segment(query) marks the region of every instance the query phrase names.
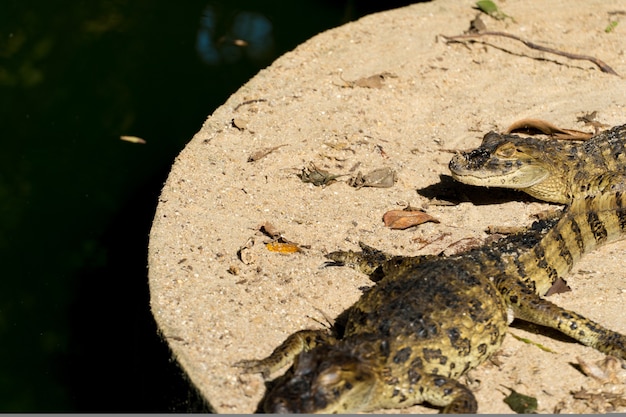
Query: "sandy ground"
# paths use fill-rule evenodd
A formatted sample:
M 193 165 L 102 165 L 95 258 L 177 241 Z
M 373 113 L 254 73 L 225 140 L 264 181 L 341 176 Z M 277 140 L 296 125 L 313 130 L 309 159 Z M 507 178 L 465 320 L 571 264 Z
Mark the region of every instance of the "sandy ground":
M 621 77 L 600 72 L 595 65 L 532 50 L 514 40 L 490 37 L 475 43 L 447 44 L 438 35 L 462 35 L 477 14 L 472 1 L 441 0 L 373 15 L 318 35 L 282 57 L 247 83 L 208 119 L 175 162 L 160 199 L 150 239 L 149 265 L 152 312 L 174 355 L 217 412 L 244 413 L 253 412 L 265 388 L 260 375 L 243 375 L 231 365 L 239 359 L 265 357 L 294 330 L 320 327 L 326 316 L 333 318 L 360 297 L 359 286 L 368 285 L 368 278 L 347 268 L 322 268 L 325 252 L 355 248 L 358 240 L 391 253 L 410 255 L 437 253 L 463 238 L 485 238 L 487 226 L 529 225 L 536 213 L 551 207 L 513 192 L 481 191 L 462 185 L 440 187 L 440 174 L 446 174 L 452 150 L 475 148 L 488 130 L 502 130 L 517 119 L 528 117 L 546 119 L 562 127 L 591 130 L 576 118 L 597 110 L 597 120 L 610 126 L 626 123 L 626 81 Z M 590 363 L 605 358 L 599 352 L 536 329 L 514 326 L 510 333 L 530 339 L 557 352 L 552 354 L 508 336 L 496 359 L 471 372 L 471 386 L 477 395 L 480 413 L 512 413 L 503 400 L 510 388 L 538 399 L 540 412 L 605 412 L 624 399 L 626 376 L 617 371 L 612 382 L 599 382 L 576 369 L 577 356 Z M 488 30 L 505 31 L 551 48 L 599 57 L 620 74 L 626 74 L 626 14 L 625 4 L 619 0 L 517 1 L 499 2 L 503 11 L 516 19 L 501 21 L 482 15 Z M 626 243 L 620 241 L 585 257 L 568 279 L 573 291 L 551 297 L 554 302 L 626 334 L 626 279 L 624 275 Z M 397 181 L 392 188 L 352 188 L 342 180 L 322 188 L 301 181 L 296 174 L 311 163 L 332 173 L 352 175 L 388 166 L 397 172 Z M 409 205 L 424 208 L 441 221 L 402 231 L 386 229 L 381 220 L 382 213 Z M 263 243 L 271 241 L 257 229 L 268 221 L 287 239 L 307 247 L 303 252 L 287 255 L 268 251 Z M 461 199 L 460 205 L 433 205 L 425 188 L 437 195 L 451 192 Z M 350 82 L 377 74 L 386 74 L 379 89 Z M 281 146 L 257 161 L 247 162 L 258 150 Z M 415 406 L 402 412 L 431 413 L 436 409 Z M 613 33 L 604 33 L 610 20 L 621 20 Z M 241 261 L 236 252 L 248 242 L 248 246 Z

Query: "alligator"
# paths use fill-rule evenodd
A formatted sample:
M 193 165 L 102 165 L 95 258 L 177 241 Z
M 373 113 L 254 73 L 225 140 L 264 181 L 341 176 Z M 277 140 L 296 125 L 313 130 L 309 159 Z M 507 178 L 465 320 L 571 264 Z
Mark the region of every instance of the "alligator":
M 492 131 L 485 135 L 480 147 L 469 152 L 457 154 L 448 164 L 453 179 L 469 185 L 509 188 L 520 190 L 538 199 L 550 202 L 568 204 L 576 197 L 591 194 L 613 181 L 612 177 L 626 172 L 626 125 L 621 125 L 601 133 L 583 142 L 568 140 L 549 140 L 538 138 L 499 134 Z
M 541 296 L 552 280 L 566 275 L 581 256 L 597 247 L 623 237 L 626 229 L 626 178 L 614 170 L 611 175 L 600 173 L 601 178 L 583 193 L 575 193 L 576 174 L 558 177 L 556 184 L 566 190 L 557 199 L 568 204 L 560 217 L 536 222 L 525 231 L 504 238 L 497 242 L 451 256 L 426 255 L 413 257 L 392 256 L 361 243 L 361 251 L 337 251 L 326 255 L 332 265 L 347 265 L 369 275 L 375 283 L 359 300 L 340 315 L 330 329 L 298 331 L 291 335 L 266 358 L 258 360 L 244 360 L 234 364 L 249 373 L 261 373 L 266 379 L 283 368 L 290 367 L 283 375 L 270 382 L 261 405 L 267 413 L 348 413 L 389 408 L 404 408 L 415 404 L 428 403 L 447 413 L 476 413 L 478 408 L 475 396 L 458 378 L 486 360 L 500 348 L 509 323 L 515 318 L 553 328 L 585 345 L 626 360 L 626 337 L 580 315 L 557 306 Z M 528 181 L 539 170 L 533 169 L 507 178 L 524 178 L 524 191 L 543 196 L 549 187 L 536 187 L 541 181 Z M 571 156 L 577 144 L 560 144 Z M 622 157 L 616 151 L 612 167 Z M 504 162 L 503 166 L 509 168 L 517 164 Z

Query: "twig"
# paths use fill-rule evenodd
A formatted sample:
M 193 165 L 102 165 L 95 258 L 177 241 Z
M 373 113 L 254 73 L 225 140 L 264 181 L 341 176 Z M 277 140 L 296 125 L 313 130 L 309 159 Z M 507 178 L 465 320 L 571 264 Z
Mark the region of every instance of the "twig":
M 611 67 L 601 60 L 592 56 L 575 54 L 565 52 L 539 45 L 523 39 L 514 35 L 503 32 L 494 32 L 488 31 L 472 34 L 460 35 L 449 37 L 442 35 L 443 38 L 447 41 L 456 41 L 475 38 L 483 36 L 498 36 L 510 38 L 521 42 L 530 48 L 554 54 L 576 60 L 586 60 L 591 62 L 598 66 L 601 71 L 607 73 L 619 76 Z

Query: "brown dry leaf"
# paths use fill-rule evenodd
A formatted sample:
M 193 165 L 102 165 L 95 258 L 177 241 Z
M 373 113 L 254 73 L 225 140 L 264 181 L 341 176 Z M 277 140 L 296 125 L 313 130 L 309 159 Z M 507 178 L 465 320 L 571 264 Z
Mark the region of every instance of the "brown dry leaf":
M 440 223 L 440 221 L 421 210 L 392 210 L 387 212 L 383 216 L 383 221 L 386 226 L 392 228 L 390 229 L 402 230 L 428 222 Z
M 477 14 L 475 18 L 470 22 L 470 27 L 468 31 L 471 33 L 477 33 L 482 31 L 486 31 L 487 27 L 480 17 L 480 14 Z
M 545 294 L 546 297 L 551 295 L 563 293 L 571 291 L 571 289 L 567 283 L 563 278 L 559 277 L 555 281 Z
M 593 111 L 593 112 L 582 115 L 584 116 L 577 117 L 577 121 L 579 122 L 583 122 L 586 126 L 591 126 L 594 128 L 595 134 L 598 134 L 601 128 L 605 127 L 609 127 L 609 125 L 600 122 L 596 120 L 595 120 L 597 115 L 597 111 Z
M 287 144 L 278 145 L 278 146 L 263 148 L 254 152 L 248 157 L 247 162 L 253 162 L 263 158 L 278 149 L 282 147 L 287 146 Z
M 608 413 L 616 410 L 616 408 L 626 406 L 626 399 L 623 392 L 614 393 L 601 391 L 597 390 L 589 391 L 583 388 L 578 391 L 573 391 L 571 396 L 575 399 L 582 400 L 596 413 Z
M 486 228 L 486 233 L 491 234 L 507 235 L 522 232 L 525 228 L 521 226 L 513 226 L 495 225 L 491 225 Z
M 360 171 L 356 176 L 349 179 L 347 184 L 358 189 L 364 187 L 388 188 L 393 186 L 397 179 L 397 175 L 395 171 L 387 166 L 370 172 L 364 175 Z
M 266 222 L 259 226 L 259 230 L 267 236 L 271 238 L 276 239 L 280 237 L 281 235 L 277 228 L 270 223 Z
M 538 220 L 550 220 L 555 218 L 561 215 L 562 213 L 562 209 L 560 208 L 548 208 L 550 209 L 543 210 L 532 215 Z
M 396 76 L 389 72 L 385 72 L 377 74 L 366 77 L 363 77 L 353 81 L 348 81 L 341 79 L 346 83 L 348 87 L 353 87 L 376 88 L 378 89 L 384 87 L 384 82 L 386 78 L 395 78 Z
M 311 183 L 316 186 L 325 186 L 337 181 L 335 179 L 344 175 L 338 174 L 332 174 L 329 172 L 318 168 L 312 163 L 310 163 L 310 167 L 305 167 L 302 169 L 300 174 L 296 174 L 303 182 L 307 183 Z
M 382 88 L 384 84 L 384 77 L 382 74 L 378 74 L 372 76 L 359 79 L 354 82 L 354 86 L 355 85 L 359 87 L 374 88 Z
M 423 248 L 431 244 L 441 240 L 451 235 L 451 233 L 447 232 L 446 232 L 434 237 L 433 236 L 426 238 L 420 237 L 418 236 L 410 240 L 413 242 L 419 244 L 417 247 L 418 250 Z
M 267 249 L 272 252 L 276 252 L 284 254 L 289 254 L 303 251 L 298 244 L 289 242 L 280 242 L 274 241 L 276 242 L 271 242 L 266 244 Z
M 459 254 L 480 246 L 484 243 L 481 239 L 473 237 L 467 237 L 469 238 L 464 238 L 450 244 L 443 252 L 445 256 L 451 256 Z
M 546 121 L 539 119 L 522 119 L 511 124 L 503 133 L 507 134 L 518 131 L 522 131 L 530 134 L 534 134 L 538 131 L 545 134 L 552 136 L 558 139 L 575 140 L 587 140 L 594 135 L 590 133 L 568 129 L 562 129 Z
M 585 361 L 580 357 L 576 357 L 579 366 L 583 373 L 603 383 L 612 383 L 614 384 L 619 383 L 619 379 L 617 375 L 620 370 L 621 366 L 620 360 L 612 356 L 606 356 L 606 357 L 598 361 L 591 363 Z
M 244 245 L 239 248 L 237 252 L 237 255 L 241 262 L 247 265 L 253 264 L 256 260 L 255 256 L 250 249 L 254 246 L 255 242 L 253 238 L 249 238 Z
M 232 125 L 239 130 L 242 131 L 247 127 L 248 123 L 248 121 L 244 119 L 238 118 L 233 118 L 232 121 Z

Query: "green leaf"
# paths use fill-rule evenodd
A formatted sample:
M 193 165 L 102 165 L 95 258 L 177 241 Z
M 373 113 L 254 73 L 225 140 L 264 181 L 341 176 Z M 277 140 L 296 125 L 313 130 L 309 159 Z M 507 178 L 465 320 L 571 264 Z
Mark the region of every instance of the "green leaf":
M 480 0 L 476 2 L 476 8 L 494 18 L 497 20 L 503 20 L 509 18 L 514 22 L 516 22 L 514 18 L 502 12 L 494 2 L 490 0 Z
M 476 7 L 483 12 L 487 14 L 491 15 L 498 12 L 498 8 L 493 1 L 489 0 L 481 0 L 476 3 Z
M 555 351 L 529 339 L 518 336 L 512 333 L 510 333 L 513 337 L 522 342 L 536 346 L 542 350 L 551 353 L 556 353 Z
M 619 22 L 617 21 L 611 21 L 607 27 L 605 28 L 605 32 L 608 33 L 612 32 L 614 28 L 618 25 Z
M 537 399 L 517 392 L 511 388 L 505 387 L 511 391 L 511 392 L 503 401 L 514 411 L 519 414 L 528 414 L 533 413 L 537 410 L 538 404 Z

